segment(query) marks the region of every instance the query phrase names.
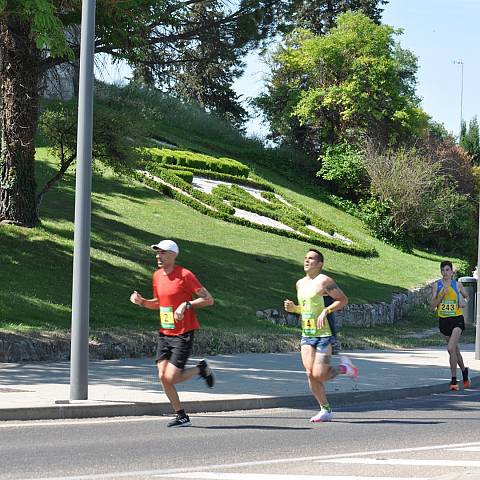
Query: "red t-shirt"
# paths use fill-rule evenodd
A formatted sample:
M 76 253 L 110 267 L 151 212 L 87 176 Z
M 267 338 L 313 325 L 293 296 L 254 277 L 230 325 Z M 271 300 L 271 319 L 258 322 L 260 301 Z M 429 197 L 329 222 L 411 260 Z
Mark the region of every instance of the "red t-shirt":
M 191 301 L 194 295 L 202 286 L 194 274 L 186 268 L 176 265 L 170 274 L 165 275 L 163 269 L 157 270 L 153 276 L 153 295 L 159 301 L 160 311 L 160 321 L 161 325 L 159 331 L 168 336 L 178 335 L 201 328 L 193 308 L 185 310 L 184 319 L 179 321 L 173 319 L 173 314 L 178 307 L 182 302 Z

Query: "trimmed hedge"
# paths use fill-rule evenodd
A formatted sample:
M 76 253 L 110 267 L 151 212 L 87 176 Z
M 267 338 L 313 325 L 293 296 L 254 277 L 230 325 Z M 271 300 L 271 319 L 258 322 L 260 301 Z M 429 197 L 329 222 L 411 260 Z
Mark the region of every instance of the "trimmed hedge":
M 228 215 L 233 215 L 235 209 L 225 203 L 219 198 L 213 195 L 208 194 L 196 189 L 191 185 L 166 169 L 154 164 L 147 164 L 147 171 L 152 174 L 158 177 L 177 188 L 187 193 L 196 199 Z
M 187 170 L 172 169 L 168 168 L 167 171 L 168 171 L 179 177 L 186 182 L 190 184 L 192 184 L 194 175 L 193 174 L 193 173 Z
M 141 152 L 142 156 L 149 156 L 151 160 L 167 165 L 175 165 L 185 167 L 202 169 L 242 177 L 248 177 L 249 171 L 249 167 L 235 160 L 225 157 L 217 158 L 207 155 L 184 150 L 174 150 L 166 148 L 161 148 L 154 147 L 150 148 L 144 148 Z
M 190 167 L 172 165 L 168 165 L 168 170 L 180 170 L 193 172 L 194 176 L 202 177 L 214 180 L 224 181 L 255 188 L 266 191 L 265 193 L 269 192 L 273 192 L 274 188 L 271 184 L 263 180 L 254 179 L 249 177 L 240 177 L 233 175 Z
M 348 253 L 358 256 L 367 257 L 378 255 L 375 249 L 367 246 L 358 239 L 354 238 L 351 234 L 340 229 L 331 222 L 305 207 L 298 202 L 277 191 L 275 187 L 267 182 L 260 184 L 255 179 L 248 182 L 257 188 L 265 189 L 261 194 L 268 202 L 261 201 L 237 185 L 217 185 L 210 195 L 195 188 L 189 183 L 193 177 L 193 171 L 200 172 L 220 180 L 235 182 L 248 181 L 249 179 L 219 172 L 206 171 L 189 166 L 183 167 L 171 164 L 161 163 L 151 153 L 156 150 L 169 152 L 169 149 L 149 149 L 146 158 L 151 158 L 145 165 L 146 170 L 174 187 L 178 188 L 181 192 L 148 178 L 143 174 L 136 174 L 136 178 L 167 195 L 193 208 L 202 213 L 218 219 L 297 239 L 337 251 Z M 245 219 L 234 216 L 235 208 L 246 210 L 278 221 L 292 228 L 294 232 L 267 225 L 258 224 Z M 353 244 L 347 244 L 338 239 L 328 237 L 309 229 L 306 225 L 311 225 L 331 235 L 336 232 L 352 240 Z M 276 197 L 274 193 L 281 196 L 292 206 L 287 205 Z M 161 184 L 161 188 L 156 187 Z
M 267 225 L 257 224 L 246 219 L 236 217 L 229 213 L 209 208 L 196 199 L 188 196 L 184 193 L 180 192 L 169 186 L 156 181 L 139 172 L 135 172 L 134 177 L 141 182 L 158 191 L 204 214 L 217 219 L 236 224 L 246 226 L 267 232 L 303 241 L 311 245 L 315 245 L 337 251 L 362 257 L 366 257 L 376 255 L 375 249 L 365 249 L 352 245 L 348 245 L 328 237 L 312 236 L 309 230 L 308 235 L 304 234 L 280 229 Z M 194 188 L 174 175 L 170 174 L 171 178 L 175 178 L 180 182 L 193 189 Z M 214 195 L 207 195 L 213 198 Z

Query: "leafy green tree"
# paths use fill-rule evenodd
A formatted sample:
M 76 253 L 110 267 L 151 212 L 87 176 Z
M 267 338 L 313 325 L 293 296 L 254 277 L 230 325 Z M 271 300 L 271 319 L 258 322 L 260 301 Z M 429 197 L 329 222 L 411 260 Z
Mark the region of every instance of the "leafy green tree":
M 2 137 L 0 164 L 0 223 L 11 223 L 29 226 L 36 224 L 38 217 L 35 194 L 34 141 L 39 112 L 38 106 L 40 78 L 50 68 L 79 58 L 79 45 L 72 43 L 66 32 L 81 23 L 81 0 L 0 0 L 0 60 L 1 96 L 3 103 L 0 126 Z M 96 30 L 95 53 L 110 53 L 116 59 L 125 59 L 131 64 L 140 65 L 147 64 L 152 55 L 185 39 L 196 38 L 207 29 L 226 29 L 233 32 L 240 32 L 239 38 L 246 42 L 245 31 L 253 32 L 256 42 L 271 34 L 276 25 L 276 14 L 283 3 L 272 0 L 243 0 L 233 3 L 226 0 L 222 2 L 228 14 L 200 27 L 188 14 L 196 6 L 202 4 L 206 0 L 98 0 L 96 7 Z M 165 58 L 165 62 L 175 61 L 170 58 Z
M 381 6 L 389 2 L 387 0 L 296 0 L 290 6 L 291 12 L 289 25 L 298 28 L 308 29 L 316 35 L 324 35 L 330 30 L 335 27 L 337 17 L 342 13 L 349 11 L 360 11 L 376 23 L 380 23 L 382 11 Z
M 144 133 L 140 130 L 138 125 L 134 125 L 124 111 L 106 108 L 98 99 L 95 103 L 93 122 L 93 138 L 92 153 L 93 167 L 100 171 L 104 164 L 111 168 L 118 174 L 126 173 L 137 161 L 137 156 L 133 148 L 132 142 L 136 139 L 144 138 Z M 58 162 L 58 171 L 36 192 L 36 207 L 39 212 L 44 195 L 59 182 L 76 159 L 77 104 L 73 101 L 50 105 L 42 111 L 39 121 L 39 129 L 49 145 L 49 149 Z
M 480 165 L 480 137 L 479 126 L 478 121 L 475 115 L 470 122 L 469 121 L 468 130 L 465 122 L 462 122 L 462 126 L 459 145 L 472 157 L 473 165 Z
M 274 53 L 272 59 L 272 73 L 267 85 L 267 91 L 256 100 L 271 125 L 273 139 L 285 143 L 303 147 L 310 153 L 320 154 L 325 144 L 335 144 L 343 142 L 359 145 L 365 137 L 370 137 L 383 144 L 400 141 L 416 135 L 426 128 L 428 117 L 420 107 L 420 101 L 415 95 L 417 63 L 413 53 L 401 48 L 395 41 L 395 36 L 400 32 L 387 25 L 379 25 L 361 13 L 346 12 L 338 17 L 337 24 L 326 36 L 317 36 L 306 30 L 295 31 Z M 303 138 L 298 136 L 296 125 L 303 127 Z

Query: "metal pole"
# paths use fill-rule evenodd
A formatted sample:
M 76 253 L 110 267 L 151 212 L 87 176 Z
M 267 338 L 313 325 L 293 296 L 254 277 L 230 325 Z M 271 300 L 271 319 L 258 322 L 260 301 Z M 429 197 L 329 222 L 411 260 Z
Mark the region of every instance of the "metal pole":
M 475 343 L 475 359 L 480 361 L 480 201 L 479 203 L 479 229 L 478 242 L 477 265 L 477 284 L 476 307 L 475 324 L 476 328 Z
M 464 78 L 464 65 L 463 61 L 458 62 L 461 64 L 461 89 L 460 108 L 460 115 L 461 125 L 462 127 L 463 117 L 463 98 Z
M 79 93 L 77 141 L 77 155 L 75 211 L 74 248 L 72 300 L 71 354 L 70 377 L 70 400 L 86 400 L 88 396 L 88 343 L 89 321 L 90 285 L 90 248 L 91 202 L 92 150 L 93 96 L 95 21 L 95 0 L 82 0 L 82 7 Z
M 459 140 L 461 140 L 460 137 L 462 128 L 463 118 L 463 92 L 464 76 L 464 72 L 463 67 L 464 69 L 464 64 L 463 60 L 457 60 L 452 63 L 457 64 L 461 65 L 461 85 L 460 106 L 460 125 Z

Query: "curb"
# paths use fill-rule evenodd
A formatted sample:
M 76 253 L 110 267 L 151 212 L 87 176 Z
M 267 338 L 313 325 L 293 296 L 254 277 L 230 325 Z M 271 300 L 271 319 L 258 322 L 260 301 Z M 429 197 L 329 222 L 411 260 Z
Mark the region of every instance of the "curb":
M 167 403 L 133 402 L 96 402 L 85 400 L 72 403 L 63 403 L 49 406 L 9 408 L 0 409 L 0 421 L 55 420 L 64 419 L 127 416 L 149 416 L 172 415 L 172 407 Z M 253 410 L 262 409 L 304 407 L 302 408 L 317 407 L 313 395 L 293 395 L 293 396 L 237 398 L 220 400 L 188 401 L 182 402 L 185 409 L 190 413 L 209 413 L 239 410 Z M 358 403 L 395 400 L 410 397 L 425 396 L 431 394 L 449 392 L 448 383 L 438 383 L 428 386 L 400 388 L 366 391 L 362 392 L 358 391 L 335 393 L 328 393 L 329 400 L 337 406 L 345 406 Z M 480 375 L 472 378 L 472 386 L 480 382 Z

